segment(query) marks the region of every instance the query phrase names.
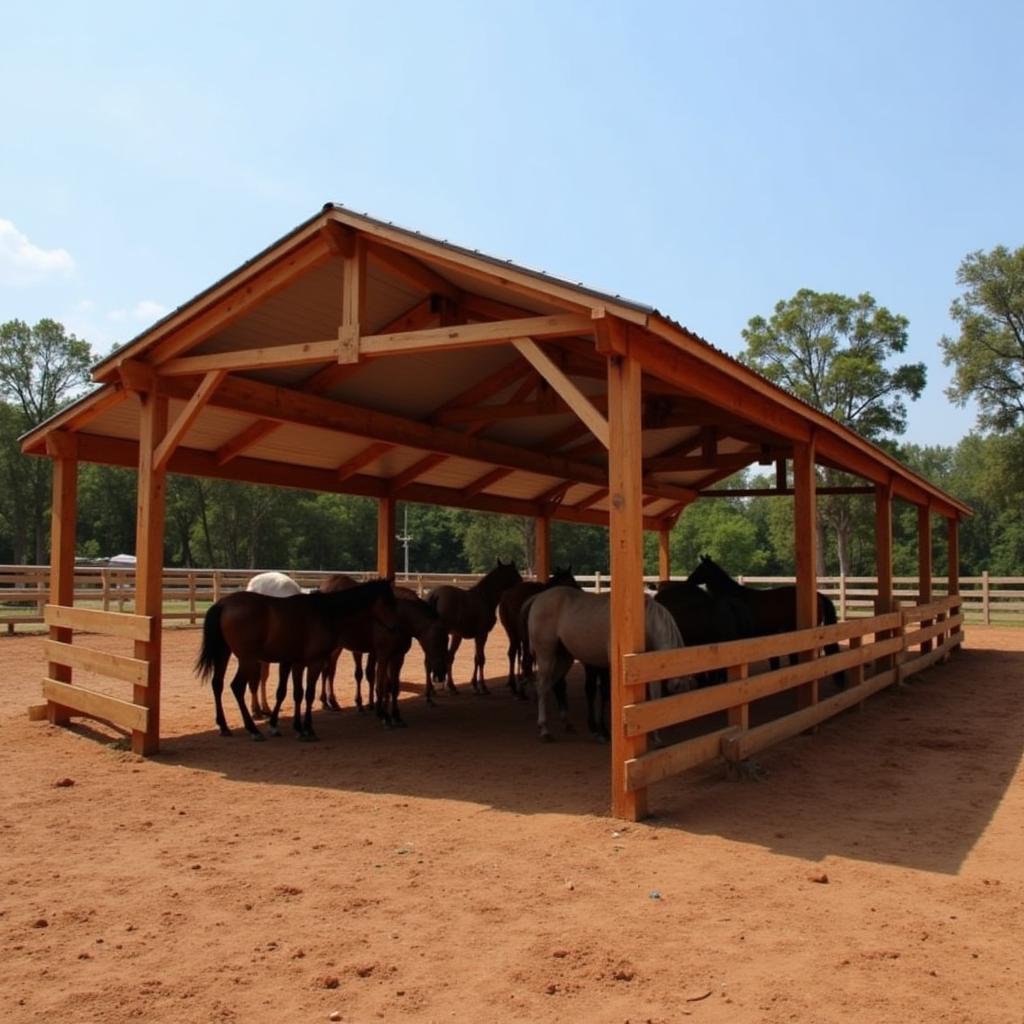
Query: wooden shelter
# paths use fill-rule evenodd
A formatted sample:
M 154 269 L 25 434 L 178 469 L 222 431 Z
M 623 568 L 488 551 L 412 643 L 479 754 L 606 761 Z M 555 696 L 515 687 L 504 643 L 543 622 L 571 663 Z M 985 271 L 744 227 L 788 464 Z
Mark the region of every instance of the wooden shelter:
M 23 451 L 54 460 L 50 665 L 44 685 L 50 721 L 65 722 L 71 714 L 96 714 L 131 730 L 136 751 L 154 753 L 160 740 L 161 602 L 165 474 L 174 473 L 371 496 L 379 501 L 378 572 L 395 569 L 395 501 L 425 502 L 536 518 L 538 576 L 548 572 L 548 529 L 551 519 L 610 526 L 613 694 L 612 803 L 615 814 L 634 818 L 644 813 L 646 784 L 688 760 L 675 754 L 653 771 L 644 767 L 646 734 L 628 716 L 644 690 L 629 662 L 643 647 L 642 538 L 645 529 L 659 532 L 661 575 L 669 575 L 668 534 L 683 509 L 717 482 L 749 464 L 774 464 L 778 494 L 795 494 L 795 543 L 801 626 L 814 627 L 816 464 L 856 473 L 875 496 L 880 613 L 889 613 L 892 600 L 892 500 L 900 497 L 919 508 L 921 601 L 930 599 L 932 516 L 944 518 L 950 550 L 949 595 L 957 593 L 957 527 L 968 508 L 854 433 L 783 391 L 656 310 L 329 205 L 323 210 L 96 366 L 98 388 L 23 438 Z M 77 464 L 84 461 L 138 468 L 137 598 L 134 616 L 73 608 Z M 101 654 L 70 643 L 75 627 L 115 633 L 135 640 L 135 658 Z M 133 685 L 133 699 L 119 700 L 72 684 L 72 668 L 99 670 Z M 925 608 L 955 632 L 955 608 Z M 803 705 L 815 704 L 818 684 L 805 673 Z

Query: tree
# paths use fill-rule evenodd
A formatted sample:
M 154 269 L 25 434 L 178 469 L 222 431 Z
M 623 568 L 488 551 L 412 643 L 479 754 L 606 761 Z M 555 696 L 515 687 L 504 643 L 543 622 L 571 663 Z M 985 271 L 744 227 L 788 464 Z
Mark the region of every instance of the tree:
M 12 320 L 0 325 L 0 399 L 7 407 L 0 419 L 0 471 L 2 475 L 4 516 L 10 524 L 14 561 L 23 562 L 32 544 L 36 562 L 45 561 L 47 531 L 46 516 L 50 492 L 50 465 L 47 459 L 22 459 L 17 439 L 20 435 L 48 419 L 66 405 L 89 380 L 88 370 L 92 357 L 88 343 L 68 334 L 62 324 L 45 318 L 31 327 L 23 321 Z
M 924 363 L 907 363 L 889 367 L 886 362 L 906 349 L 909 321 L 878 305 L 870 294 L 864 293 L 855 298 L 801 288 L 791 299 L 778 302 L 770 319 L 754 316 L 742 333 L 747 345 L 740 359 L 797 396 L 872 441 L 881 443 L 906 430 L 907 399 L 918 399 L 927 381 Z M 827 528 L 835 530 L 840 573 L 849 572 L 852 535 L 859 517 L 858 502 L 846 495 L 819 498 L 818 542 L 818 573 L 826 573 Z M 827 486 L 846 482 L 848 478 L 831 470 L 824 470 L 823 481 Z
M 955 364 L 954 379 L 945 393 L 961 406 L 972 396 L 978 400 L 980 425 L 1003 433 L 1024 424 L 1024 246 L 1013 252 L 1001 245 L 988 252 L 976 251 L 966 256 L 958 268 L 957 283 L 965 288 L 964 294 L 952 301 L 950 313 L 961 329 L 957 339 L 944 336 L 941 340 L 945 365 Z

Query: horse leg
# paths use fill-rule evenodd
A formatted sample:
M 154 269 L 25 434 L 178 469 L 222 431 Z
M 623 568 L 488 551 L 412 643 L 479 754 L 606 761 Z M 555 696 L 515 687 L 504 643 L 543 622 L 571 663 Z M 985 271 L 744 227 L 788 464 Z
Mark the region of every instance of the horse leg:
M 318 739 L 313 728 L 312 719 L 312 709 L 317 690 L 318 677 L 325 668 L 324 664 L 308 667 L 305 691 L 305 707 L 300 738 L 307 741 L 314 741 Z
M 299 663 L 292 667 L 292 692 L 294 708 L 293 723 L 293 729 L 299 738 L 303 738 L 302 718 L 303 672 L 308 670 L 312 674 L 312 667 L 308 668 Z
M 571 733 L 575 731 L 569 719 L 568 714 L 567 681 L 564 675 L 552 685 L 552 691 L 555 697 L 560 718 L 562 722 L 563 728 L 566 733 Z
M 474 691 L 482 695 L 489 695 L 490 692 L 484 680 L 485 648 L 486 636 L 475 638 L 475 652 L 473 682 Z
M 264 740 L 265 736 L 257 727 L 246 705 L 245 694 L 250 680 L 254 681 L 258 680 L 259 667 L 258 662 L 244 662 L 240 661 L 235 675 L 230 685 L 241 712 L 245 729 L 253 736 L 254 740 Z
M 215 704 L 215 719 L 221 736 L 230 737 L 232 733 L 227 724 L 223 709 L 222 696 L 227 660 L 225 659 L 223 664 L 219 663 L 215 665 L 211 683 Z
M 334 649 L 324 663 L 322 675 L 320 703 L 323 708 L 330 710 L 340 710 L 334 696 L 334 680 L 341 649 Z
M 554 738 L 547 728 L 547 696 L 555 681 L 564 679 L 574 660 L 561 650 L 547 651 L 538 656 L 537 698 L 538 706 L 538 716 L 537 723 L 541 742 L 551 742 Z
M 279 679 L 276 691 L 274 709 L 270 712 L 268 726 L 270 735 L 280 737 L 280 731 L 278 726 L 279 714 L 287 692 L 287 680 L 292 668 L 289 663 L 283 662 L 279 666 Z
M 516 670 L 519 657 L 519 645 L 518 638 L 509 637 L 509 642 L 507 653 L 509 664 L 509 674 L 507 684 L 514 694 L 518 695 L 517 676 Z
M 393 725 L 404 728 L 406 724 L 401 716 L 399 707 L 400 685 L 401 672 L 404 665 L 405 653 L 399 653 L 389 660 L 389 669 L 388 673 L 392 706 L 391 716 Z
M 266 684 L 269 673 L 269 664 L 265 662 L 260 662 L 260 670 L 258 678 L 252 681 L 250 692 L 252 708 L 251 712 L 254 719 L 266 717 L 270 710 L 267 701 Z
M 455 657 L 462 640 L 462 636 L 456 633 L 451 636 L 448 655 L 448 663 L 446 685 L 447 690 L 453 695 L 458 695 L 453 678 L 453 665 Z

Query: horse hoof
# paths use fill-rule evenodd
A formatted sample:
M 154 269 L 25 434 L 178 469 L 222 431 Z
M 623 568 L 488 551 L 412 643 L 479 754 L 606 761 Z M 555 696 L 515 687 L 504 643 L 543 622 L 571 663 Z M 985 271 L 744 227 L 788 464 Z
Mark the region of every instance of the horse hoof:
M 219 732 L 221 737 L 230 738 L 233 734 L 229 729 L 225 728 L 220 728 Z
M 266 717 L 266 714 L 261 710 L 256 708 L 251 711 L 253 719 L 261 719 Z
M 254 742 L 260 742 L 265 741 L 266 737 L 262 732 L 257 731 L 251 734 Z

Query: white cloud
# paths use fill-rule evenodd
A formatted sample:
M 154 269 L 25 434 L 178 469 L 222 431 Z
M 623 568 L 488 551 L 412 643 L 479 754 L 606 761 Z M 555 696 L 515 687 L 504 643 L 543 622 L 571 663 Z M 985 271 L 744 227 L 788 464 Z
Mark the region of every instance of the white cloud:
M 143 324 L 149 324 L 156 321 L 168 312 L 167 307 L 155 301 L 146 299 L 138 302 L 131 308 L 119 308 L 108 311 L 107 318 L 117 323 L 124 323 L 131 322 Z
M 0 219 L 0 285 L 19 287 L 29 286 L 53 275 L 68 276 L 74 269 L 74 260 L 65 249 L 43 249 L 35 245 L 10 220 Z

